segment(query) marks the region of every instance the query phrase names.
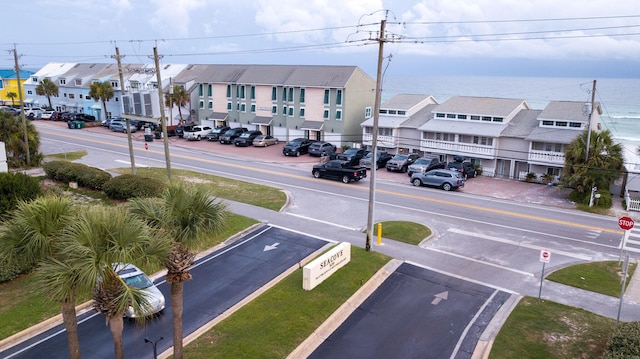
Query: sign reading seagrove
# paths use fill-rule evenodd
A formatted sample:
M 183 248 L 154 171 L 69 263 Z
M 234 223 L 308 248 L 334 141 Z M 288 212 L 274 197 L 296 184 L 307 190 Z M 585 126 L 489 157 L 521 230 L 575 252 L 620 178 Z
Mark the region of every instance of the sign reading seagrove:
M 350 243 L 344 242 L 337 245 L 330 250 L 303 267 L 303 289 L 310 290 L 321 283 L 331 275 L 350 261 Z

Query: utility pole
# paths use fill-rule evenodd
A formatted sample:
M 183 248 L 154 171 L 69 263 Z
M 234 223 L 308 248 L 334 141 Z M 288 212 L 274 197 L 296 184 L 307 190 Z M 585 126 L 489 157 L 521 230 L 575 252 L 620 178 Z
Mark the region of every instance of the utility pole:
M 159 58 L 157 51 L 157 47 L 154 47 L 154 53 L 153 57 L 155 64 L 156 71 L 159 101 L 161 119 L 161 123 L 162 131 L 164 142 L 164 148 L 166 165 L 168 180 L 171 181 L 171 170 L 170 157 L 168 143 L 167 123 L 165 114 L 164 99 L 164 94 L 162 89 L 162 85 L 159 62 Z
M 374 110 L 374 120 L 372 134 L 372 152 L 371 175 L 369 196 L 368 215 L 366 235 L 366 243 L 365 247 L 366 251 L 371 251 L 371 243 L 373 235 L 374 221 L 374 210 L 376 186 L 377 151 L 378 124 L 379 120 L 380 105 L 381 99 L 383 50 L 384 44 L 387 40 L 385 34 L 386 16 L 381 22 L 380 33 L 376 40 L 379 44 L 377 71 L 376 88 Z
M 26 168 L 30 168 L 31 164 L 29 142 L 27 127 L 26 119 L 24 111 L 24 106 L 22 90 L 22 86 L 20 76 L 20 69 L 18 61 L 18 57 L 15 43 L 13 49 L 15 65 L 15 70 L 17 82 L 18 89 L 18 93 L 20 105 L 20 114 L 22 122 L 23 128 L 24 141 L 26 152 Z
M 119 49 L 116 45 L 115 49 L 116 53 L 115 57 L 112 54 L 111 58 L 115 58 L 117 61 L 119 77 L 121 92 L 121 110 L 124 115 L 124 102 L 122 99 L 125 95 L 125 87 L 122 68 L 121 63 L 121 59 L 125 57 L 119 53 Z M 131 167 L 132 174 L 135 175 L 136 171 L 135 159 L 132 140 L 132 135 L 130 129 L 130 119 L 125 117 L 127 129 L 127 133 L 129 150 Z
M 591 126 L 592 116 L 594 109 L 594 105 L 596 89 L 596 80 L 594 80 L 593 83 L 592 93 L 591 100 L 591 108 L 588 116 L 587 131 L 586 155 L 585 159 L 585 163 L 587 163 L 589 158 L 590 144 L 591 130 Z

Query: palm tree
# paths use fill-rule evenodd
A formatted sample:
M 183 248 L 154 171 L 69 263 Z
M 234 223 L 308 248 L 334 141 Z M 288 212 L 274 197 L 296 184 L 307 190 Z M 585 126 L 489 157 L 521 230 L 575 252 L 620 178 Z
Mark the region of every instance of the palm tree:
M 90 85 L 90 89 L 89 94 L 95 101 L 101 101 L 103 106 L 104 115 L 106 119 L 107 117 L 106 101 L 107 101 L 114 97 L 114 91 L 112 86 L 110 82 L 106 81 L 102 82 L 95 82 Z
M 76 269 L 69 265 L 64 256 L 60 254 L 62 248 L 60 239 L 65 229 L 71 222 L 75 213 L 72 201 L 66 198 L 50 196 L 38 198 L 30 202 L 22 202 L 18 206 L 5 221 L 0 242 L 0 253 L 10 260 L 21 261 L 31 264 L 40 264 L 35 273 L 35 278 L 38 288 L 46 293 L 46 297 L 60 304 L 63 321 L 67 334 L 67 341 L 70 358 L 75 359 L 80 359 L 80 348 L 78 336 L 75 306 L 76 296 L 79 286 Z
M 11 99 L 12 103 L 13 106 L 15 103 L 15 98 L 19 96 L 14 92 L 7 92 L 6 96 Z
M 183 355 L 182 321 L 183 299 L 183 284 L 192 278 L 190 269 L 194 262 L 195 255 L 194 250 L 202 241 L 205 237 L 222 229 L 226 221 L 227 214 L 226 205 L 211 197 L 206 187 L 196 187 L 179 182 L 169 184 L 163 193 L 161 199 L 136 199 L 131 202 L 133 214 L 143 219 L 153 228 L 164 231 L 170 235 L 173 241 L 172 249 L 168 257 L 164 259 L 164 264 L 167 269 L 166 281 L 171 284 L 171 302 L 173 321 L 173 334 L 174 358 L 182 359 Z
M 123 267 L 113 264 L 130 263 L 143 267 L 158 263 L 166 257 L 171 247 L 171 241 L 160 232 L 152 230 L 141 220 L 132 217 L 126 208 L 93 207 L 87 208 L 68 229 L 65 239 L 66 245 L 64 254 L 78 271 L 79 280 L 86 289 L 93 289 L 94 308 L 106 317 L 114 342 L 115 358 L 124 359 L 124 349 L 122 337 L 124 313 L 130 305 L 138 313 L 142 312 L 149 304 L 140 289 L 127 286 L 117 273 Z
M 178 107 L 179 114 L 180 118 L 180 123 L 184 122 L 183 121 L 182 112 L 182 108 L 186 106 L 190 99 L 189 93 L 187 92 L 183 86 L 179 85 L 173 85 L 173 93 L 167 94 L 165 98 L 168 106 L 173 107 L 174 105 Z
M 59 96 L 59 91 L 58 86 L 49 79 L 45 78 L 36 86 L 36 94 L 40 96 L 46 96 L 49 104 L 49 108 L 52 108 L 51 96 Z
M 620 144 L 614 142 L 609 130 L 599 132 L 595 131 L 591 131 L 589 146 L 589 152 L 590 156 L 586 159 L 586 154 L 587 132 L 586 131 L 572 142 L 568 146 L 565 152 L 565 167 L 563 179 L 569 186 L 575 187 L 578 192 L 583 193 L 589 193 L 592 187 L 604 188 L 608 189 L 611 182 L 618 178 L 623 167 L 623 163 L 622 148 Z
M 27 122 L 26 125 L 28 144 L 24 142 L 24 126 L 20 118 L 4 111 L 0 111 L 0 141 L 5 143 L 8 168 L 19 168 L 27 166 L 26 154 L 28 145 L 28 150 L 31 155 L 30 160 L 31 164 L 37 166 L 41 163 L 43 156 L 39 150 L 40 141 L 39 134 L 32 122 Z

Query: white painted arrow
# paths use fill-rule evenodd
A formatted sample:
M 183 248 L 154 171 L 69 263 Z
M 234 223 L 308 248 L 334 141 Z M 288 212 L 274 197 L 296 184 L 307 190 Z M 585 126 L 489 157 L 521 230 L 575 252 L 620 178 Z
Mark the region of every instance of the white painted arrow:
M 275 243 L 272 245 L 267 245 L 265 246 L 263 251 L 268 251 L 277 249 L 277 247 L 279 244 L 280 243 Z
M 435 298 L 434 299 L 431 303 L 433 305 L 438 305 L 440 301 L 449 299 L 448 298 L 448 291 L 446 291 L 434 295 Z

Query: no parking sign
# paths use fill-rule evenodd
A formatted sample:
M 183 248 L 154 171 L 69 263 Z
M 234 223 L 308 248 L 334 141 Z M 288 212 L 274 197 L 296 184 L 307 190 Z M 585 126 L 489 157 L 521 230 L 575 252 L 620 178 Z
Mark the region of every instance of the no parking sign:
M 541 250 L 540 255 L 540 261 L 544 263 L 550 263 L 550 259 L 551 253 L 547 250 Z

